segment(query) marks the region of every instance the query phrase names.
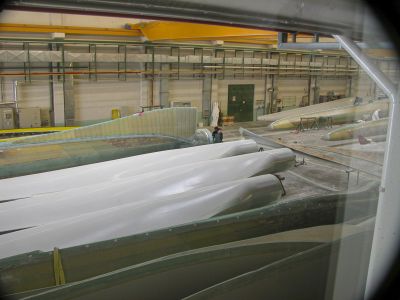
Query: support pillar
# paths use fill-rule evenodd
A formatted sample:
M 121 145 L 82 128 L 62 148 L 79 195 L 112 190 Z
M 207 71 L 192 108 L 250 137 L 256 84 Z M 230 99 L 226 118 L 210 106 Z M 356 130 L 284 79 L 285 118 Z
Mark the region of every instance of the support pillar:
M 267 114 L 268 109 L 267 107 L 268 91 L 268 76 L 264 76 L 264 93 L 263 93 L 264 95 L 263 100 L 264 104 L 263 115 Z
M 353 93 L 353 79 L 351 75 L 347 76 L 346 85 L 347 83 L 346 95 L 344 96 L 348 97 L 352 97 Z M 347 61 L 347 69 L 350 70 L 351 65 L 352 61 L 350 57 L 349 57 Z
M 313 91 L 312 86 L 311 88 L 312 84 L 312 77 L 311 74 L 308 78 L 307 91 L 308 98 L 307 101 L 307 105 L 305 106 L 310 106 L 311 104 L 311 99 L 313 99 L 312 95 L 310 94 L 314 94 Z
M 278 94 L 277 87 L 277 81 L 276 76 L 278 75 L 270 75 L 270 88 L 268 89 L 269 93 L 269 113 L 273 113 L 273 107 L 276 102 L 277 94 Z
M 148 95 L 148 99 L 146 107 L 147 106 L 154 106 L 154 78 L 150 78 L 149 80 Z
M 169 78 L 162 75 L 161 79 L 160 80 L 160 105 L 163 107 L 168 107 L 170 106 L 169 99 Z M 168 64 L 161 64 L 161 72 L 164 71 L 169 71 L 170 69 L 170 65 Z
M 63 82 L 64 105 L 64 114 L 65 126 L 74 126 L 75 124 L 75 105 L 74 92 L 74 88 L 73 75 L 65 75 L 65 78 Z
M 54 79 L 55 78 L 53 75 L 49 75 L 49 97 L 50 95 L 49 104 L 49 125 L 51 126 L 55 126 L 55 112 L 54 114 L 55 106 L 54 87 L 55 84 Z M 56 50 L 56 46 L 54 44 L 50 44 L 49 43 L 48 48 L 50 51 L 54 51 Z M 49 65 L 49 73 L 52 73 L 53 71 L 53 67 L 54 67 L 52 62 L 50 62 Z
M 271 110 L 274 92 L 273 91 L 273 85 L 274 81 L 273 79 L 274 75 L 266 75 L 264 79 L 264 114 L 270 114 L 271 112 Z
M 352 92 L 353 86 L 352 78 L 353 77 L 349 76 L 348 75 L 347 82 L 346 97 L 352 97 L 353 91 Z
M 292 43 L 296 43 L 297 41 L 297 32 L 293 32 L 292 35 Z
M 288 33 L 284 32 L 278 32 L 278 44 L 283 43 L 287 43 L 288 41 Z
M 319 103 L 320 89 L 319 84 L 319 80 L 318 76 L 311 76 L 311 87 L 310 94 L 311 104 L 317 104 Z
M 202 118 L 205 125 L 209 125 L 210 123 L 210 119 L 212 111 L 211 95 L 212 93 L 212 75 L 205 75 L 204 80 L 203 78 L 202 98 Z

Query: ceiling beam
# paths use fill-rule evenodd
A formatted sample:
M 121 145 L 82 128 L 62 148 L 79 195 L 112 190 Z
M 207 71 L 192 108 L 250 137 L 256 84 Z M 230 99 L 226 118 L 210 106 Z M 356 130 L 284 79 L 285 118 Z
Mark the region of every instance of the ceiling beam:
M 224 0 L 212 1 L 184 0 L 174 1 L 152 0 L 114 0 L 110 1 L 92 0 L 81 0 L 77 1 L 63 0 L 56 1 L 52 0 L 11 0 L 6 2 L 4 9 L 53 12 L 127 17 L 159 19 L 178 21 L 186 21 L 234 26 L 294 32 L 320 33 L 325 35 L 344 34 L 357 40 L 366 35 L 376 36 L 377 31 L 375 24 L 365 24 L 363 17 L 366 13 L 365 4 L 360 0 L 350 1 L 346 0 L 326 1 L 304 0 L 300 1 L 296 0 L 272 0 L 267 2 L 256 0 L 248 0 L 244 2 L 240 0 Z

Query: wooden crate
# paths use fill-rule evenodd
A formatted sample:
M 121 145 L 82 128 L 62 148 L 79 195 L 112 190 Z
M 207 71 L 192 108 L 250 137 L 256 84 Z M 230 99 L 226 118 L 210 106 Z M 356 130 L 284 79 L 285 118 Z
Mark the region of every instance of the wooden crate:
M 226 116 L 224 117 L 223 118 L 223 124 L 227 126 L 235 124 L 234 123 L 234 116 Z

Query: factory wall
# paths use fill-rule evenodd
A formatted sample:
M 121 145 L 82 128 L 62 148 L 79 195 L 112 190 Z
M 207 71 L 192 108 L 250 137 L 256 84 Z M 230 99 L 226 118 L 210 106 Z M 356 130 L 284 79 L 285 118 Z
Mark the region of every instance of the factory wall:
M 141 106 L 160 105 L 160 81 L 155 79 L 153 85 L 149 79 L 120 81 L 114 79 L 93 81 L 85 80 L 73 81 L 73 98 L 75 109 L 75 125 L 86 125 L 111 119 L 111 109 L 120 109 L 123 116 L 141 111 Z M 224 115 L 227 115 L 228 89 L 229 84 L 254 84 L 255 89 L 254 102 L 254 121 L 262 112 L 264 103 L 269 101 L 269 94 L 265 95 L 265 81 L 258 79 L 227 79 L 223 80 L 212 79 L 211 102 L 218 102 Z M 50 98 L 49 85 L 48 81 L 25 83 L 21 81 L 18 85 L 18 106 L 22 108 L 31 107 L 41 107 L 43 121 L 49 120 Z M 197 107 L 200 113 L 202 109 L 203 79 L 170 79 L 168 87 L 168 102 L 191 102 L 191 106 Z M 278 88 L 278 95 L 284 102 L 286 108 L 294 105 L 299 106 L 308 89 L 308 80 L 300 78 L 280 78 L 274 83 Z M 53 86 L 54 96 L 54 111 L 56 125 L 62 125 L 64 121 L 64 102 L 62 82 L 55 82 Z M 320 79 L 318 83 L 321 96 L 332 90 L 339 94 L 346 94 L 347 80 L 329 79 Z M 375 85 L 365 74 L 361 74 L 359 78 L 353 82 L 353 95 L 358 95 L 362 97 L 371 96 L 374 91 Z M 5 84 L 6 90 L 12 87 L 12 84 Z M 266 85 L 270 87 L 270 80 Z
M 179 102 L 190 102 L 191 106 L 198 107 L 200 116 L 202 110 L 203 92 L 203 79 L 169 79 L 166 90 L 162 90 L 159 78 L 152 81 L 147 78 L 135 78 L 129 77 L 125 82 L 122 78 L 93 78 L 87 79 L 77 76 L 70 83 L 66 98 L 62 82 L 56 80 L 51 84 L 44 77 L 42 81 L 25 82 L 19 78 L 17 92 L 17 100 L 19 108 L 37 107 L 41 109 L 43 124 L 48 123 L 50 116 L 50 88 L 52 88 L 54 97 L 54 113 L 56 125 L 62 125 L 64 121 L 65 98 L 73 104 L 75 125 L 86 125 L 111 119 L 111 109 L 120 109 L 122 116 L 140 111 L 142 106 L 160 105 L 160 93 L 167 94 L 168 103 Z M 346 95 L 350 92 L 352 96 L 371 97 L 381 97 L 382 93 L 368 76 L 362 71 L 353 80 L 322 77 L 310 82 L 307 76 L 301 77 L 289 77 L 282 69 L 280 78 L 276 76 L 274 86 L 278 92 L 277 97 L 282 99 L 285 108 L 300 106 L 303 99 L 308 93 L 309 84 L 319 86 L 319 95 L 326 95 L 329 91 L 333 91 L 337 94 Z M 28 19 L 30 24 L 114 28 L 121 28 L 128 23 L 136 23 L 146 20 L 88 15 L 84 16 L 68 14 L 20 11 L 10 11 L 4 10 L 1 16 L 1 23 L 26 23 Z M 224 115 L 227 115 L 228 89 L 229 84 L 254 84 L 255 89 L 254 102 L 254 121 L 270 100 L 270 94 L 265 89 L 273 87 L 269 76 L 266 83 L 264 79 L 256 79 L 244 74 L 248 79 L 230 78 L 233 74 L 231 69 L 225 69 L 226 79 L 212 79 L 211 92 L 211 102 L 218 102 Z M 385 59 L 378 62 L 379 67 L 395 82 L 399 81 L 399 71 L 392 60 Z M 325 65 L 346 64 L 347 58 L 316 56 L 314 61 Z M 13 101 L 12 80 L 8 79 L 9 83 L 2 83 L 1 102 Z M 288 63 L 300 59 L 307 64 L 312 58 L 305 55 L 287 54 L 285 59 Z M 115 45 L 99 45 L 96 50 L 100 53 L 116 53 L 118 49 Z M 78 53 L 88 51 L 87 46 L 67 45 L 66 50 Z M 100 63 L 96 67 L 105 70 L 113 70 L 118 67 L 116 63 Z M 181 74 L 192 71 L 195 67 L 190 64 L 181 63 L 180 68 Z M 126 67 L 132 70 L 145 68 L 142 63 L 128 63 Z M 156 54 L 172 55 L 172 50 L 168 48 L 157 48 Z M 146 53 L 145 47 L 140 46 L 129 49 L 129 53 Z M 193 49 L 181 48 L 180 56 L 195 54 Z M 87 68 L 89 64 L 79 62 L 73 65 L 78 71 L 79 67 Z M 51 35 L 49 33 L 32 33 L 33 38 Z M 225 53 L 229 57 L 236 57 L 236 51 L 232 50 Z M 202 54 L 206 55 L 215 55 L 207 50 Z M 177 65 L 173 63 L 168 66 L 175 70 Z M 251 53 L 243 52 L 243 56 L 251 57 Z M 48 50 L 45 44 L 41 50 Z M 13 37 L 18 37 L 18 33 L 13 33 Z M 278 59 L 276 52 L 272 58 Z M 3 68 L 9 65 L 3 63 Z M 42 67 L 48 67 L 46 62 Z M 196 71 L 201 70 L 196 66 Z M 160 66 L 156 64 L 156 70 Z
M 341 95 L 346 95 L 347 93 L 347 80 L 345 79 L 323 79 L 319 81 L 320 93 L 321 95 L 325 95 L 330 91 L 334 91 L 336 94 Z
M 140 85 L 140 81 L 131 81 L 127 82 L 123 81 L 99 81 L 95 82 L 78 82 L 74 84 L 75 110 L 75 119 L 82 125 L 91 121 L 103 121 L 111 119 L 111 109 L 119 109 L 124 114 L 131 114 L 140 111 L 140 106 L 147 106 L 143 103 L 143 99 L 147 99 L 147 84 L 142 84 L 142 88 Z
M 143 76 L 142 78 L 130 76 L 127 80 L 123 77 L 118 79 L 115 75 L 86 78 L 78 75 L 73 78 L 66 76 L 66 80 L 69 81 L 68 93 L 64 93 L 62 79 L 54 77 L 54 83 L 49 83 L 48 77 L 44 77 L 39 80 L 34 79 L 30 82 L 19 78 L 17 88 L 17 100 L 19 108 L 37 107 L 41 109 L 42 124 L 47 126 L 50 122 L 50 90 L 52 86 L 54 97 L 54 109 L 55 125 L 64 125 L 64 108 L 72 101 L 74 114 L 73 118 L 74 124 L 79 126 L 91 124 L 111 119 L 111 109 L 119 109 L 123 116 L 141 111 L 142 106 L 160 105 L 160 94 L 167 95 L 167 103 L 180 102 L 190 102 L 192 107 L 197 107 L 199 112 L 199 122 L 201 122 L 202 103 L 204 98 L 203 79 L 199 78 L 179 78 L 163 79 L 169 82 L 163 88 L 167 90 L 161 91 L 160 79 L 152 80 Z M 264 113 L 266 107 L 270 101 L 270 93 L 265 90 L 272 87 L 272 82 L 269 75 L 267 80 L 248 77 L 244 79 L 227 75 L 224 79 L 212 78 L 211 91 L 211 102 L 218 102 L 224 115 L 228 116 L 228 86 L 232 84 L 254 84 L 254 101 L 253 120 Z M 338 95 L 347 95 L 351 88 L 351 95 L 369 98 L 385 97 L 366 73 L 360 71 L 359 75 L 351 80 L 343 78 L 325 77 L 312 78 L 311 87 L 315 85 L 319 87 L 319 94 L 322 96 L 333 90 Z M 309 85 L 309 77 L 290 77 L 282 75 L 281 77 L 275 77 L 274 85 L 278 92 L 277 97 L 283 100 L 284 110 L 300 106 L 303 99 L 306 98 Z M 1 102 L 13 101 L 13 90 L 14 80 L 6 78 L 2 82 Z M 393 61 L 384 60 L 379 62 L 379 67 L 395 82 L 399 80 L 399 72 L 394 66 Z
M 47 125 L 50 121 L 50 86 L 48 82 L 34 82 L 30 83 L 18 82 L 17 85 L 17 92 L 18 108 L 21 109 L 35 107 L 40 108 L 40 112 L 42 124 Z M 58 106 L 54 109 L 63 111 L 63 104 L 58 102 Z M 61 89 L 57 92 L 62 95 L 63 92 L 62 85 L 60 85 Z
M 353 91 L 355 91 L 355 95 L 362 97 L 373 98 L 385 98 L 385 95 L 370 78 L 364 71 L 360 71 L 359 76 L 354 80 L 353 85 Z M 382 59 L 384 60 L 375 61 L 375 63 L 386 76 L 394 83 L 399 82 L 400 78 L 400 74 L 398 66 L 393 59 Z
M 290 79 L 279 78 L 276 85 L 278 89 L 278 95 L 277 97 L 281 99 L 283 103 L 284 108 L 289 108 L 289 107 L 293 108 L 295 106 L 299 106 L 302 100 L 302 97 L 307 94 L 308 86 L 308 79 L 300 79 L 296 78 Z
M 364 97 L 374 97 L 374 94 L 375 84 L 365 72 L 360 72 L 360 73 L 357 79 L 353 82 L 356 92 L 355 96 Z
M 75 81 L 73 84 L 73 92 L 75 111 L 75 121 L 76 125 L 87 125 L 111 119 L 111 109 L 119 109 L 123 115 L 132 114 L 141 110 L 140 106 L 148 106 L 150 97 L 148 87 L 148 80 L 124 81 L 117 81 Z M 42 120 L 43 124 L 49 121 L 50 99 L 50 89 L 49 82 L 18 82 L 17 91 L 17 103 L 19 108 L 37 107 L 41 109 Z M 56 125 L 63 125 L 64 121 L 64 94 L 62 82 L 57 82 L 53 84 L 54 98 L 54 107 L 55 121 Z M 5 84 L 7 94 L 10 94 L 12 84 Z M 158 96 L 156 84 L 154 95 Z M 8 99 L 10 102 L 14 99 Z
M 43 109 L 49 108 L 50 98 L 49 87 L 49 83 L 45 82 L 39 82 L 35 83 L 35 82 L 30 83 L 18 82 L 17 92 L 18 104 L 19 108 L 35 107 L 39 107 Z
M 202 80 L 170 80 L 169 85 L 169 102 L 191 102 L 191 106 L 197 107 L 200 111 L 202 107 Z

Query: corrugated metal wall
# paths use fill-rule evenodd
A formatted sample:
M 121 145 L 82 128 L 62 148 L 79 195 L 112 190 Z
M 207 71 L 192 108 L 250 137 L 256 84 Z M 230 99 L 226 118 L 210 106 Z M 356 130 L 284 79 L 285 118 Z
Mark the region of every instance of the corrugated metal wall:
M 28 83 L 18 82 L 18 90 L 17 94 L 19 107 L 33 107 L 48 108 L 50 103 L 49 84 L 48 82 Z
M 374 95 L 374 83 L 370 78 L 365 72 L 360 72 L 360 74 L 356 80 L 354 81 L 354 85 L 356 92 L 355 96 L 364 97 L 373 97 Z
M 283 106 L 285 107 L 289 106 L 293 106 L 294 101 L 296 106 L 299 106 L 301 102 L 303 96 L 307 95 L 308 83 L 308 79 L 296 79 L 298 78 L 290 79 L 283 79 L 281 78 L 277 80 L 278 94 L 278 98 L 283 99 Z
M 126 107 L 129 113 L 140 111 L 140 92 L 142 92 L 142 99 L 147 99 L 147 81 L 140 88 L 140 81 L 112 81 L 108 82 L 104 81 L 98 81 L 96 82 L 79 82 L 74 85 L 76 120 L 82 122 L 87 122 L 91 120 L 107 120 L 111 118 L 111 110 Z
M 320 93 L 321 95 L 325 95 L 330 91 L 334 91 L 336 94 L 341 95 L 346 95 L 347 83 L 348 82 L 344 79 L 323 79 L 319 80 Z
M 202 108 L 202 80 L 170 80 L 169 85 L 169 102 L 177 101 L 178 102 L 183 102 L 190 101 L 192 107 L 196 107 L 200 112 Z

